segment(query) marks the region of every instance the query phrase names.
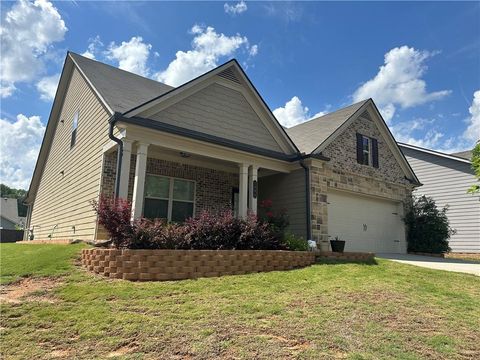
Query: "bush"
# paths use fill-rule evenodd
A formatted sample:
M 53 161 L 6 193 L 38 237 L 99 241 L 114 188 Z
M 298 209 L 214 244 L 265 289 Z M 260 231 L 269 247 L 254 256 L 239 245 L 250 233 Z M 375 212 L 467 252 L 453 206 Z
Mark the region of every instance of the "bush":
M 99 224 L 105 228 L 109 234 L 114 247 L 119 248 L 129 247 L 131 239 L 134 237 L 134 228 L 130 222 L 131 212 L 131 204 L 126 200 L 118 198 L 119 199 L 112 199 L 101 195 L 98 201 L 92 201 L 92 205 L 98 216 Z
M 288 232 L 286 233 L 285 233 L 283 242 L 285 246 L 288 250 L 297 251 L 308 251 L 309 249 L 308 241 L 300 237 L 295 236 L 292 232 Z
M 413 203 L 411 207 L 407 212 L 404 220 L 407 226 L 407 233 L 408 251 L 416 252 L 439 253 L 444 253 L 450 251 L 448 240 L 455 232 L 450 226 L 446 213 L 447 206 L 440 210 L 437 207 L 433 199 L 425 196 L 413 199 Z
M 187 219 L 184 224 L 168 224 L 164 221 L 159 219 L 155 220 L 140 219 L 130 223 L 130 204 L 124 200 L 114 200 L 101 196 L 98 202 L 93 202 L 93 206 L 98 215 L 99 223 L 105 227 L 111 237 L 112 244 L 115 248 L 142 249 L 194 249 L 227 250 L 238 249 L 242 250 L 253 249 L 266 249 L 273 250 L 286 248 L 275 235 L 270 224 L 259 221 L 256 216 L 250 215 L 245 219 L 236 219 L 230 210 L 215 215 L 204 210 L 198 217 Z
M 284 240 L 285 232 L 289 225 L 289 219 L 285 209 L 282 209 L 275 211 L 273 207 L 273 203 L 271 199 L 265 199 L 260 202 L 259 207 L 259 214 L 258 216 L 261 222 L 268 223 L 276 239 L 281 242 Z

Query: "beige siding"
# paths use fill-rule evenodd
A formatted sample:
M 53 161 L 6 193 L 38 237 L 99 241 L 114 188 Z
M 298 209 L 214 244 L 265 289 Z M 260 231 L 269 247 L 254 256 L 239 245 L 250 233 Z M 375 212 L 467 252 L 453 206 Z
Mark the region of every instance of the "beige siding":
M 96 216 L 92 209 L 90 201 L 98 197 L 100 185 L 103 147 L 108 141 L 108 121 L 109 115 L 77 70 L 72 73 L 70 83 L 65 94 L 64 103 L 58 119 L 51 119 L 57 122 L 57 127 L 52 142 L 49 154 L 42 173 L 39 186 L 32 209 L 30 227 L 35 226 L 35 239 L 46 239 L 57 224 L 52 238 L 72 238 L 93 239 L 96 225 Z M 79 112 L 77 133 L 75 146 L 70 149 L 71 133 L 73 118 L 76 111 Z M 75 225 L 75 234 L 72 232 Z
M 148 117 L 154 120 L 226 139 L 274 151 L 283 152 L 280 147 L 251 106 L 240 92 L 215 83 L 161 111 Z
M 401 148 L 406 157 L 423 186 L 419 187 L 415 192 L 416 195 L 424 195 L 434 198 L 438 207 L 449 206 L 447 213 L 451 226 L 458 232 L 450 238 L 450 246 L 454 252 L 480 252 L 480 197 L 465 193 L 469 186 L 475 183 L 475 178 L 469 164 L 454 160 L 422 152 L 415 149 Z
M 299 169 L 287 174 L 278 174 L 259 178 L 259 200 L 270 199 L 273 201 L 273 207 L 275 211 L 286 209 L 289 219 L 291 231 L 298 236 L 306 237 L 306 205 L 305 182 L 305 173 L 303 169 Z

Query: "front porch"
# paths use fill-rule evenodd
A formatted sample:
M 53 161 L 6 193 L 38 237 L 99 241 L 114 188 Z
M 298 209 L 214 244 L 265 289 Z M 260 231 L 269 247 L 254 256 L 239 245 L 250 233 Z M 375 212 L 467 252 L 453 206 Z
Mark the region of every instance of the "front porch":
M 205 154 L 205 148 L 197 144 L 195 153 L 193 149 L 180 141 L 175 143 L 182 149 L 174 149 L 149 142 L 135 140 L 124 136 L 122 140 L 123 144 L 122 168 L 119 180 L 119 197 L 130 200 L 132 207 L 132 221 L 141 217 L 154 218 L 163 218 L 169 221 L 180 222 L 191 216 L 197 216 L 204 210 L 215 212 L 231 209 L 237 217 L 245 217 L 249 213 L 257 213 L 258 202 L 261 197 L 259 193 L 259 183 L 262 177 L 278 174 L 287 174 L 291 165 L 234 151 L 222 153 L 217 158 L 212 150 L 220 149 L 209 149 L 211 156 Z M 101 189 L 101 193 L 108 196 L 113 196 L 115 191 L 117 152 L 117 147 L 112 144 L 104 148 L 104 156 Z M 101 240 L 106 234 L 99 228 L 96 238 Z

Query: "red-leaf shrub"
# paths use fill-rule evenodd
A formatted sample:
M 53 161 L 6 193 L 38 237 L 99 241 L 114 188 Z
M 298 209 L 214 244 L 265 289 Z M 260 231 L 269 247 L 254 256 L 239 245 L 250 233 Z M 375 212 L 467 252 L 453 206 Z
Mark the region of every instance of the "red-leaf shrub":
M 283 241 L 285 236 L 285 232 L 289 225 L 289 220 L 286 209 L 282 209 L 275 211 L 273 201 L 270 199 L 265 199 L 260 201 L 259 208 L 259 214 L 258 216 L 261 221 L 269 224 L 274 235 L 278 241 Z
M 197 217 L 188 219 L 184 224 L 168 224 L 163 220 L 156 220 L 140 219 L 130 223 L 130 205 L 127 201 L 120 199 L 115 200 L 101 196 L 98 202 L 93 201 L 93 206 L 98 215 L 99 222 L 110 234 L 113 246 L 117 248 L 142 249 L 177 249 L 216 250 L 231 250 L 236 249 L 243 250 L 264 249 L 274 250 L 286 248 L 279 237 L 277 237 L 271 224 L 258 220 L 256 216 L 251 214 L 244 219 L 235 218 L 230 210 L 215 214 L 204 211 Z
M 130 221 L 131 213 L 131 204 L 126 200 L 120 198 L 114 199 L 101 195 L 98 201 L 92 201 L 93 208 L 98 213 L 98 222 L 106 229 L 110 236 L 114 247 L 119 248 L 128 248 L 134 233 L 132 225 Z

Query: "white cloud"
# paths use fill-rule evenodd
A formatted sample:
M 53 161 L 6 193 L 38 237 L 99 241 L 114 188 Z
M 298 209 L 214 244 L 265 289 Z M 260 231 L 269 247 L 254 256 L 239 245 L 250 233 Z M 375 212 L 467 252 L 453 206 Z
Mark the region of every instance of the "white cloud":
M 426 51 L 417 50 L 411 47 L 404 46 L 394 48 L 385 54 L 384 63 L 380 68 L 376 76 L 363 84 L 354 92 L 353 97 L 354 102 L 360 101 L 371 97 L 375 101 L 387 122 L 393 118 L 397 107 L 406 108 L 441 99 L 452 92 L 449 90 L 443 90 L 429 93 L 426 89 L 426 83 L 422 78 L 427 68 L 424 61 L 436 54 Z
M 127 42 L 123 41 L 119 46 L 113 42 L 111 43 L 107 52 L 107 56 L 110 60 L 114 60 L 118 62 L 119 68 L 143 76 L 149 76 L 149 70 L 147 66 L 147 61 L 149 57 L 152 46 L 151 44 L 144 43 L 142 37 L 138 36 L 132 38 Z
M 91 38 L 89 39 L 89 43 L 85 52 L 81 54 L 83 56 L 91 59 L 95 59 L 96 58 L 96 54 L 99 52 L 99 48 L 102 48 L 104 45 L 102 41 L 101 40 L 99 35 L 98 34 L 95 38 Z
M 252 56 L 256 56 L 258 53 L 258 45 L 254 44 L 256 45 L 251 46 L 249 50 L 249 55 Z
M 52 43 L 62 41 L 67 30 L 65 24 L 56 8 L 49 2 L 45 0 L 38 0 L 31 2 L 21 0 L 12 6 L 2 19 L 2 25 L 0 29 L 1 37 L 1 50 L 2 54 L 0 62 L 1 96 L 6 98 L 14 93 L 16 82 L 26 82 L 34 79 L 45 70 L 45 55 Z
M 463 135 L 465 139 L 470 140 L 474 142 L 478 141 L 480 138 L 480 90 L 476 90 L 473 95 L 473 100 L 471 106 L 469 107 L 469 111 L 470 115 L 469 124 Z
M 39 116 L 34 116 L 28 117 L 22 114 L 18 114 L 15 122 L 10 122 L 0 118 L 0 127 L 4 135 L 0 137 L 0 176 L 1 182 L 13 187 L 18 188 L 27 189 L 29 185 L 32 174 L 36 161 L 43 136 L 46 127 L 41 122 Z
M 306 121 L 310 119 L 325 115 L 327 112 L 325 111 L 319 112 L 312 116 L 311 116 L 309 108 L 303 105 L 301 101 L 297 96 L 293 96 L 291 100 L 287 101 L 284 107 L 280 107 L 272 111 L 280 124 L 288 128 L 297 125 Z
M 417 118 L 409 121 L 403 121 L 393 125 L 390 125 L 390 129 L 397 141 L 413 145 L 432 149 L 436 149 L 440 144 L 440 140 L 443 140 L 444 134 L 432 128 L 435 121 L 434 119 Z M 421 136 L 420 133 L 424 133 Z
M 36 85 L 37 89 L 40 94 L 40 98 L 45 101 L 51 101 L 54 99 L 56 92 L 58 84 L 60 78 L 60 74 L 56 74 L 54 75 L 45 77 L 40 80 Z
M 238 3 L 234 5 L 230 5 L 227 3 L 224 4 L 224 9 L 225 13 L 235 16 L 235 15 L 240 14 L 246 11 L 247 11 L 248 8 L 246 3 L 243 0 Z
M 178 86 L 216 67 L 221 58 L 234 55 L 237 50 L 242 47 L 247 51 L 255 46 L 250 47 L 249 42 L 247 38 L 238 34 L 233 36 L 227 36 L 222 33 L 217 33 L 213 27 L 204 27 L 197 25 L 192 27 L 191 32 L 194 36 L 192 43 L 192 49 L 187 51 L 177 51 L 176 57 L 168 66 L 164 71 L 159 72 L 154 76 L 157 80 L 173 86 Z M 258 51 L 258 47 L 256 47 L 254 52 Z

